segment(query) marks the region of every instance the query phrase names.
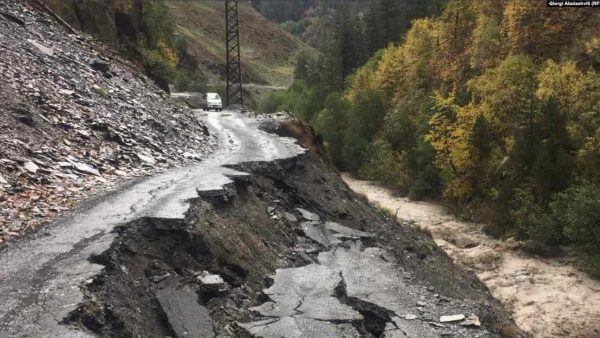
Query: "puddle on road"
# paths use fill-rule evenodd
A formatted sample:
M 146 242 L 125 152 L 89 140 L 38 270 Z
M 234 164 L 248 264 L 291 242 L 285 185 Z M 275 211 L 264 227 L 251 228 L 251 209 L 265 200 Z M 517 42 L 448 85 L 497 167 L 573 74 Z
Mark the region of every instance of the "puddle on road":
M 519 244 L 513 241 L 502 241 L 494 239 L 484 234 L 479 225 L 458 220 L 440 205 L 431 202 L 413 201 L 400 197 L 395 197 L 392 192 L 371 182 L 357 180 L 343 174 L 343 178 L 354 191 L 365 196 L 372 202 L 397 214 L 398 218 L 414 220 L 418 225 L 431 231 L 435 240 L 454 260 L 458 265 L 473 270 L 488 287 L 496 298 L 503 302 L 512 313 L 517 324 L 536 338 L 579 337 L 583 338 L 600 337 L 600 324 L 597 320 L 600 316 L 600 281 L 594 280 L 574 267 L 574 258 L 567 256 L 555 258 L 543 258 L 531 256 L 518 250 Z

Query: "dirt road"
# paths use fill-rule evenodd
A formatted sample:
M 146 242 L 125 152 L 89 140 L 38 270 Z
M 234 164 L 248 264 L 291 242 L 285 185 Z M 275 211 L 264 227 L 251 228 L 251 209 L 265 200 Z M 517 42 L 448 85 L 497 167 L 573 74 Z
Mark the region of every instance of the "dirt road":
M 513 313 L 516 324 L 538 338 L 578 337 L 585 338 L 600 337 L 600 324 L 596 320 L 600 315 L 600 282 L 592 279 L 574 267 L 573 257 L 547 258 L 534 257 L 520 251 L 518 242 L 496 240 L 484 234 L 480 225 L 459 221 L 439 204 L 428 202 L 418 202 L 395 196 L 392 192 L 371 182 L 357 180 L 345 174 L 344 179 L 354 191 L 365 196 L 372 202 L 395 213 L 399 219 L 411 220 L 432 233 L 436 242 L 452 257 L 457 264 L 475 272 L 478 276 L 490 289 L 493 295 L 506 305 Z

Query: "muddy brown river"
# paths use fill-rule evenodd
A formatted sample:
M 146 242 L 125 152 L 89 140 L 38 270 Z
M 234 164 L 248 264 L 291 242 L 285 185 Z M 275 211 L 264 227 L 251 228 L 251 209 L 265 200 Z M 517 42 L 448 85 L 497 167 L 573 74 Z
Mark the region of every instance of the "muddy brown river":
M 579 337 L 584 338 L 600 337 L 600 281 L 594 280 L 576 268 L 575 258 L 568 254 L 555 258 L 543 258 L 530 255 L 520 250 L 520 243 L 511 240 L 503 241 L 486 236 L 482 230 L 482 225 L 460 221 L 439 204 L 431 202 L 413 201 L 403 197 L 397 197 L 391 191 L 372 182 L 357 180 L 348 175 L 343 175 L 343 179 L 356 192 L 366 197 L 373 203 L 396 214 L 399 219 L 412 220 L 421 227 L 430 230 L 437 244 L 448 253 L 459 266 L 472 270 L 489 288 L 494 296 L 506 305 L 512 313 L 517 324 L 537 338 Z

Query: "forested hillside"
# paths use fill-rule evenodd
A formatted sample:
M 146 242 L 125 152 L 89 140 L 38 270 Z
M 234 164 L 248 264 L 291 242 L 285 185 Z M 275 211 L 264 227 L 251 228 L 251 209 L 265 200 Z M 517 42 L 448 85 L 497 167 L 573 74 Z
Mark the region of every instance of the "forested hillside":
M 600 113 L 600 12 L 588 9 L 547 8 L 545 2 L 521 0 L 503 1 L 480 0 L 466 1 L 448 1 L 441 15 L 417 19 L 398 45 L 393 45 L 381 50 L 357 70 L 343 53 L 325 52 L 325 62 L 299 60 L 296 74 L 297 83 L 287 93 L 273 96 L 263 101 L 262 109 L 287 108 L 312 123 L 324 137 L 332 160 L 340 169 L 357 173 L 363 177 L 382 181 L 415 198 L 441 198 L 461 216 L 489 224 L 488 229 L 495 234 L 530 239 L 532 244 L 575 244 L 586 256 L 590 271 L 600 272 Z M 335 38 L 350 43 L 359 41 L 342 35 Z M 344 44 L 330 44 L 328 48 L 339 50 Z M 337 25 L 349 25 L 352 21 L 344 20 Z
M 370 56 L 379 49 L 385 47 L 390 43 L 398 42 L 401 36 L 408 30 L 413 19 L 441 12 L 442 6 L 447 0 L 423 0 L 419 1 L 407 0 L 348 0 L 344 1 L 328 0 L 308 0 L 288 1 L 266 0 L 251 0 L 252 5 L 265 17 L 278 24 L 285 30 L 299 37 L 312 46 L 319 49 L 325 48 L 327 41 L 333 37 L 338 29 L 336 22 L 340 17 L 340 12 L 346 12 L 341 15 L 361 32 L 360 51 L 363 55 Z

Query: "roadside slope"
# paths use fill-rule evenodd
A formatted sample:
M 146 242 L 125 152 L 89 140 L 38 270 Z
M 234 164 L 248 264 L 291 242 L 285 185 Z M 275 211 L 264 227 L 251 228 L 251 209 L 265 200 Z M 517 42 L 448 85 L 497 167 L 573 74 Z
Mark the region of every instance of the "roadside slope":
M 116 53 L 103 45 L 83 36 L 70 34 L 51 17 L 24 1 L 7 0 L 0 3 L 0 115 L 0 243 L 38 226 L 72 208 L 76 202 L 100 191 L 114 187 L 125 179 L 145 176 L 174 167 L 192 159 L 200 159 L 216 145 L 205 126 L 187 111 L 179 107 L 131 64 L 118 57 Z
M 250 174 L 232 177 L 233 182 L 220 190 L 200 191 L 199 197 L 192 201 L 184 219 L 143 218 L 118 228 L 110 248 L 91 260 L 104 266 L 103 272 L 84 286 L 84 301 L 69 317 L 67 323 L 92 331 L 102 337 L 129 336 L 156 337 L 265 337 L 365 338 L 396 337 L 430 338 L 444 336 L 465 337 L 526 337 L 512 322 L 498 303 L 476 277 L 457 268 L 443 251 L 436 247 L 429 236 L 408 224 L 399 224 L 355 194 L 314 154 L 308 152 L 291 157 L 266 161 L 242 162 L 229 168 Z M 235 116 L 223 116 L 221 122 L 226 131 L 242 122 L 251 127 L 255 122 L 249 120 L 236 122 Z M 460 315 L 453 322 L 444 322 L 441 316 Z M 475 320 L 463 320 L 460 314 Z M 262 142 L 248 142 L 254 147 Z

